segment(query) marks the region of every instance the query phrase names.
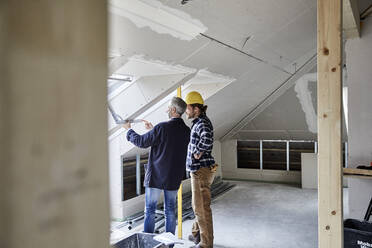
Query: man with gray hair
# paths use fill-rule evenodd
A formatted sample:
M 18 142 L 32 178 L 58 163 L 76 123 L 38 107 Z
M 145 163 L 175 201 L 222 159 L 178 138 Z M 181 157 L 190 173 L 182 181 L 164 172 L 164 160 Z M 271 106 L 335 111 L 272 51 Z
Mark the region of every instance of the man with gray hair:
M 145 167 L 145 177 L 144 181 L 145 191 L 145 213 L 144 232 L 153 233 L 155 224 L 155 213 L 158 199 L 162 191 L 164 192 L 164 206 L 166 231 L 175 234 L 176 220 L 175 210 L 176 206 L 176 196 L 182 180 L 185 174 L 186 168 L 185 162 L 187 154 L 187 148 L 190 137 L 190 128 L 186 126 L 181 116 L 185 112 L 187 105 L 181 98 L 173 97 L 170 102 L 167 110 L 169 121 L 160 123 L 153 127 L 151 123 L 144 120 L 145 126 L 150 131 L 141 136 L 132 129 L 130 123 L 124 124 L 124 128 L 128 130 L 127 135 L 127 140 L 141 148 L 146 148 L 151 147 L 149 155 L 148 163 Z

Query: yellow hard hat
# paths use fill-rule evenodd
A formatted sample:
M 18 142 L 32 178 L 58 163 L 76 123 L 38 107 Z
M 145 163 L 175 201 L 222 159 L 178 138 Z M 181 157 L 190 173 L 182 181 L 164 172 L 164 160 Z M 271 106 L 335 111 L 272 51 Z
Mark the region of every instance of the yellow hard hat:
M 204 101 L 201 95 L 199 95 L 201 94 L 195 91 L 193 91 L 188 93 L 185 100 L 187 104 L 199 104 L 204 105 Z

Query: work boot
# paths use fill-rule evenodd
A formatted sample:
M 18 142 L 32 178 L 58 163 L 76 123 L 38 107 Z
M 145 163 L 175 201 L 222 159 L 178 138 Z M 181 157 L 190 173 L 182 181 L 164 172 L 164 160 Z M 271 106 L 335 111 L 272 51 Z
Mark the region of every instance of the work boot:
M 192 234 L 188 236 L 188 239 L 196 244 L 198 244 L 200 241 L 200 233 L 199 233 L 195 236 L 192 235 Z

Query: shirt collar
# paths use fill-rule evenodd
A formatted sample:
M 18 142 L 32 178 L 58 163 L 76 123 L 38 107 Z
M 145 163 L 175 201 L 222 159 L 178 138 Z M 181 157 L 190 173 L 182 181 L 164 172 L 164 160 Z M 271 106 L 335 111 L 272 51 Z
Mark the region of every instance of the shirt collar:
M 202 115 L 198 115 L 200 116 L 196 118 L 191 122 L 194 124 L 196 123 L 201 119 L 205 118 L 207 116 L 204 114 L 200 114 Z
M 175 117 L 173 117 L 169 120 L 171 121 L 175 121 L 184 120 L 182 118 L 178 117 L 179 118 Z

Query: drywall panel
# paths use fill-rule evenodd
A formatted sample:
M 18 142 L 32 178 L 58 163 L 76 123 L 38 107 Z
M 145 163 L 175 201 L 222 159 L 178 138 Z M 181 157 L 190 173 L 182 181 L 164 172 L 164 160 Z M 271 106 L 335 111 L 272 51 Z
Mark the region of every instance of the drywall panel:
M 207 27 L 202 24 L 199 20 L 193 18 L 185 12 L 166 6 L 157 0 L 149 0 L 145 1 L 137 0 L 111 0 L 109 3 L 109 9 L 111 13 L 114 13 L 127 18 L 139 28 L 149 27 L 153 31 L 160 34 L 167 34 L 182 40 L 191 40 L 207 30 Z
M 165 92 L 169 92 L 169 90 L 174 91 L 179 85 L 180 80 L 181 80 L 189 74 L 185 73 L 184 73 L 182 74 L 154 76 L 152 76 L 139 78 L 136 82 L 140 89 L 142 94 L 145 96 L 147 102 L 150 102 L 154 100 L 165 93 Z
M 297 96 L 297 94 L 294 90 L 294 86 L 279 98 L 253 120 L 254 125 L 260 129 L 265 130 L 299 130 L 303 131 L 306 130 L 310 132 L 306 120 L 304 111 L 299 101 L 301 100 Z M 310 96 L 312 93 L 310 91 Z
M 260 63 L 262 64 L 257 64 L 246 72 L 233 83 L 227 86 L 221 91 L 218 92 L 205 102 L 209 105 L 208 112 L 209 117 L 214 121 L 216 138 L 218 139 L 225 134 L 253 108 L 256 106 L 267 97 L 288 78 L 288 74 L 282 72 L 268 65 Z
M 301 172 L 302 188 L 313 189 L 317 189 L 318 187 L 317 156 L 317 154 L 313 153 L 302 153 L 301 156 Z M 343 187 L 348 187 L 348 179 L 344 177 L 343 183 Z
M 266 61 L 269 61 L 271 65 L 276 66 L 284 70 L 288 70 L 285 68 L 287 67 L 291 64 L 292 60 L 286 58 L 282 55 L 275 51 L 269 47 L 262 45 L 260 45 L 249 51 L 250 53 L 251 54 L 257 57 Z M 293 73 L 293 71 L 289 71 L 287 72 Z
M 213 158 L 214 157 L 216 164 L 220 165 L 219 166 L 217 170 L 216 176 L 221 176 L 222 178 L 222 157 L 221 146 L 221 142 L 219 141 L 214 141 L 212 153 Z
M 111 104 L 115 112 L 120 115 L 123 119 L 127 118 L 129 116 L 140 108 L 145 106 L 147 103 L 147 101 L 140 88 L 138 84 L 134 83 L 133 83 L 125 90 L 118 96 L 111 100 Z
M 244 54 L 216 42 L 211 42 L 210 44 L 200 51 L 197 55 L 190 58 L 183 62 L 183 65 L 195 68 L 202 69 L 206 69 L 211 72 L 220 74 L 235 78 L 237 78 L 249 70 L 258 63 L 258 61 Z
M 318 187 L 318 183 L 317 162 L 317 158 L 318 158 L 317 154 L 311 153 L 302 153 L 301 156 L 301 178 L 302 188 L 307 189 L 317 189 Z
M 235 171 L 237 167 L 237 140 L 227 140 L 221 143 L 221 153 L 222 169 L 222 173 L 223 177 L 226 177 L 226 175 Z
M 212 36 L 217 39 L 241 49 L 251 47 L 253 42 L 262 42 L 289 22 L 296 16 L 304 11 L 307 7 L 302 1 L 292 0 L 287 0 L 279 2 L 274 0 L 265 1 L 255 0 L 217 1 L 211 1 L 191 1 L 185 5 L 181 5 L 178 1 L 167 1 L 165 5 L 179 9 L 188 13 L 202 22 L 208 29 L 205 33 Z M 245 42 L 248 37 L 251 38 Z
M 122 164 L 123 166 L 122 160 L 121 143 L 124 139 L 124 137 L 117 137 L 116 139 L 110 140 L 108 149 L 109 155 L 109 177 L 110 181 L 109 183 L 110 201 L 111 219 L 124 219 L 123 212 L 122 200 L 123 192 L 123 185 Z
M 127 18 L 112 14 L 109 17 L 109 36 L 110 38 L 109 49 L 121 55 L 129 58 L 134 55 L 145 55 L 143 57 L 157 60 L 158 59 L 172 63 L 174 62 L 179 63 L 201 50 L 209 43 L 208 39 L 202 37 L 198 37 L 190 41 L 181 40 L 166 34 L 160 34 L 151 30 L 151 29 L 147 27 L 139 28 Z
M 116 74 L 132 75 L 136 78 L 152 76 L 161 75 L 165 75 L 185 73 L 189 73 L 194 72 L 194 69 L 176 65 L 159 60 L 151 59 L 146 59 L 144 55 L 134 55 L 129 58 L 127 63 L 117 69 Z
M 317 16 L 316 9 L 308 9 L 307 11 L 302 13 L 295 18 L 292 22 L 282 28 L 274 35 L 268 40 L 264 42 L 264 45 L 269 47 L 273 49 L 286 58 L 293 61 L 297 59 L 303 55 L 316 47 L 316 26 L 317 22 L 316 17 Z M 296 42 L 289 42 L 294 41 Z
M 367 18 L 364 22 L 360 39 L 347 40 L 345 48 L 346 58 L 346 64 L 348 75 L 348 105 L 349 135 L 348 139 L 349 143 L 349 167 L 354 168 L 360 164 L 370 164 L 372 160 L 372 114 L 371 110 L 372 102 L 371 94 L 372 90 L 372 72 L 371 68 L 372 60 L 372 18 Z M 372 193 L 372 180 L 367 181 L 360 179 L 349 179 L 349 199 L 350 217 L 359 219 L 363 217 L 367 205 Z

